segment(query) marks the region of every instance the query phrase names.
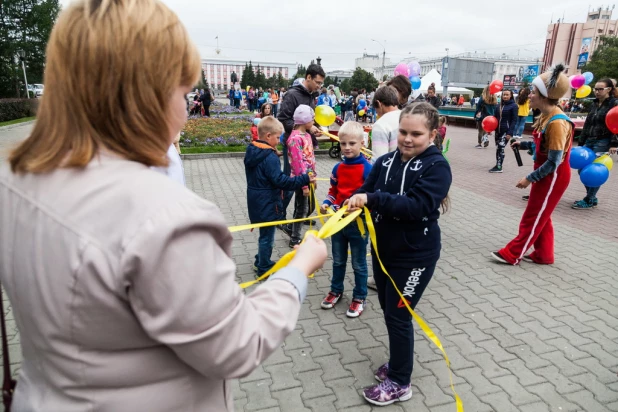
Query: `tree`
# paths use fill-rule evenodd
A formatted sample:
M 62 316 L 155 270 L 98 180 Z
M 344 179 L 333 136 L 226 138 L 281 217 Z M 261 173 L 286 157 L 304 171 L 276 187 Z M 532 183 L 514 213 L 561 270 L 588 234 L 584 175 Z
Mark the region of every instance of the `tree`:
M 324 80 L 324 86 L 334 85 L 334 79 L 329 76 L 326 76 Z
M 201 74 L 200 78 L 198 82 L 193 88 L 194 89 L 198 89 L 200 90 L 205 89 L 205 90 L 210 88 L 204 72 L 204 71 L 203 67 L 201 70 Z
M 278 72 L 277 76 L 276 85 L 277 88 L 287 87 L 288 82 L 287 79 L 284 78 L 281 72 Z
M 341 90 L 348 94 L 351 92 L 352 88 L 350 84 L 350 79 L 344 79 L 339 86 Z
M 257 67 L 257 72 L 255 78 L 255 83 L 254 87 L 257 88 L 265 88 L 266 86 L 267 80 L 259 65 Z
M 336 87 L 337 86 L 339 85 L 339 81 L 338 76 L 335 76 L 333 83 Z
M 295 79 L 298 78 L 305 78 L 306 74 L 306 66 L 305 68 L 302 64 L 297 67 L 297 71 L 295 75 Z
M 243 70 L 241 82 L 241 88 L 246 90 L 247 85 L 248 86 L 255 87 L 256 77 L 252 64 L 251 60 L 245 67 Z
M 43 83 L 46 46 L 53 26 L 60 11 L 59 0 L 2 0 L 0 8 L 0 97 L 20 97 L 20 87 L 23 83 L 23 74 L 20 63 L 17 58 L 17 51 L 22 49 L 25 53 L 25 60 L 28 83 Z
M 581 70 L 583 72 L 593 72 L 596 81 L 603 78 L 618 78 L 618 38 L 605 36 L 601 36 L 599 44 L 589 60 Z
M 369 72 L 359 67 L 357 67 L 350 79 L 350 87 L 360 89 L 372 90 L 378 87 L 379 84 L 376 78 Z

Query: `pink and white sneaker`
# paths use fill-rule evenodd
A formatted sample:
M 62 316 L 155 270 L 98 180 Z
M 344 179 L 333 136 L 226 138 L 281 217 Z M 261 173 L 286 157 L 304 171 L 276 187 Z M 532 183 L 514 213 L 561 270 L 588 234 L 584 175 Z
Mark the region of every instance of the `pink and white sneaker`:
M 380 406 L 384 406 L 389 405 L 395 402 L 408 401 L 412 396 L 411 384 L 401 386 L 394 382 L 388 378 L 387 378 L 382 382 L 364 389 L 363 394 L 364 397 L 369 403 Z
M 347 316 L 351 318 L 355 318 L 360 316 L 364 310 L 365 302 L 364 300 L 357 299 L 353 299 L 346 314 Z

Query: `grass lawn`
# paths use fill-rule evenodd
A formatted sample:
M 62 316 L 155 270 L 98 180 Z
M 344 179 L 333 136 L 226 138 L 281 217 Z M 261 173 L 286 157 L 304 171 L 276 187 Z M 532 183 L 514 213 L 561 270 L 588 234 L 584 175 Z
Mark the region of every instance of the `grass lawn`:
M 36 119 L 36 117 L 25 117 L 27 118 L 22 118 L 4 122 L 0 122 L 0 127 L 5 126 L 31 121 Z
M 181 150 L 182 154 L 190 154 L 213 153 L 243 152 L 246 150 L 246 145 L 230 146 L 212 145 L 210 146 L 204 146 L 182 147 Z M 332 145 L 328 142 L 319 142 L 319 149 L 329 149 Z M 281 144 L 276 147 L 280 151 L 283 149 Z

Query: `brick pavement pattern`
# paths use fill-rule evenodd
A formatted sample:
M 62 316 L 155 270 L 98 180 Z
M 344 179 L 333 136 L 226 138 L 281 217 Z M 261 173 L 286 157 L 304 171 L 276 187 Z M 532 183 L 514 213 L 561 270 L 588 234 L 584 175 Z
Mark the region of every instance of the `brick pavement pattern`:
M 527 192 L 514 188 L 517 181 L 531 170 L 531 159 L 524 154 L 525 167 L 518 168 L 509 150 L 503 175 L 488 174 L 495 158 L 493 148 L 475 150 L 476 132 L 470 129 L 450 127 L 447 135 L 452 141 L 449 157 L 454 175 L 451 210 L 441 218 L 443 238 L 442 258 L 417 310 L 439 336 L 451 360 L 456 388 L 468 412 L 618 411 L 618 263 L 618 235 L 611 227 L 618 213 L 617 172 L 599 192 L 600 207 L 591 211 L 572 211 L 569 204 L 583 196 L 584 190 L 576 174 L 554 216 L 556 236 L 556 265 L 538 266 L 524 262 L 518 268 L 490 262 L 488 254 L 514 238 L 525 203 L 520 197 Z M 376 409 L 365 403 L 360 389 L 374 383 L 373 370 L 387 360 L 387 334 L 375 291 L 370 291 L 367 308 L 360 318 L 350 319 L 344 315 L 351 297 L 353 274 L 349 265 L 345 296 L 335 310 L 321 310 L 320 302 L 329 289 L 332 263 L 330 259 L 309 283 L 309 290 L 296 328 L 279 350 L 249 376 L 233 382 L 236 411 L 282 412 L 317 411 L 455 411 L 447 371 L 439 351 L 417 329 L 416 356 L 412 380 L 414 395 L 410 401 Z M 231 226 L 248 222 L 245 175 L 241 158 L 188 160 L 184 162 L 188 188 L 219 206 Z M 253 279 L 251 264 L 257 249 L 257 232 L 235 232 L 234 254 L 239 282 Z M 19 338 L 8 302 L 4 302 L 9 321 L 10 354 L 15 372 L 20 365 Z M 335 161 L 322 155 L 317 160 L 319 176 L 328 177 Z M 287 238 L 277 230 L 274 258 L 288 252 Z M 318 195 L 325 196 L 328 182 L 319 182 Z

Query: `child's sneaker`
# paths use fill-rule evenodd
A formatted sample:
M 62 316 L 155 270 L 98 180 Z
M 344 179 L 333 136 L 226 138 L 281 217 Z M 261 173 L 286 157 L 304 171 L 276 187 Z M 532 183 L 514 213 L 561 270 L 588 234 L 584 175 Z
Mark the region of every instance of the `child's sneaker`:
M 351 303 L 346 315 L 351 318 L 355 318 L 360 316 L 364 310 L 365 302 L 364 300 L 357 299 L 353 299 L 352 303 Z
M 380 406 L 386 406 L 398 401 L 406 401 L 412 398 L 412 390 L 410 384 L 401 386 L 394 382 L 387 377 L 384 381 L 378 384 L 367 388 L 363 390 L 363 396 L 369 403 Z
M 331 291 L 328 294 L 324 299 L 321 304 L 321 308 L 326 309 L 332 309 L 335 305 L 339 301 L 341 297 L 341 293 L 338 294 Z
M 503 172 L 501 167 L 495 166 L 493 168 L 489 170 L 489 173 L 501 173 Z
M 377 381 L 382 382 L 387 379 L 387 375 L 389 370 L 389 363 L 387 362 L 375 371 L 374 376 Z

